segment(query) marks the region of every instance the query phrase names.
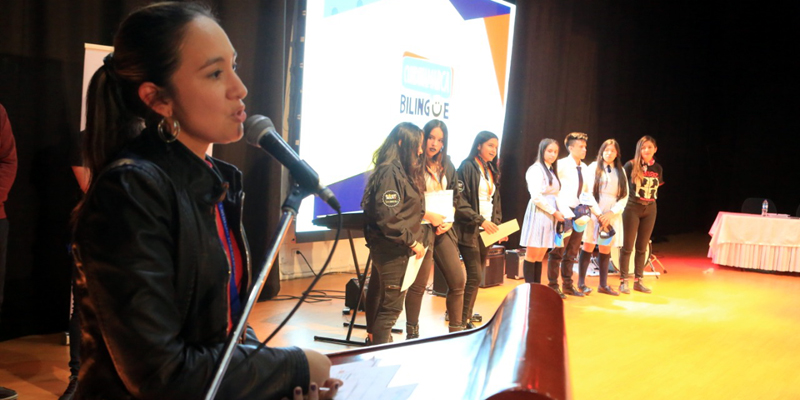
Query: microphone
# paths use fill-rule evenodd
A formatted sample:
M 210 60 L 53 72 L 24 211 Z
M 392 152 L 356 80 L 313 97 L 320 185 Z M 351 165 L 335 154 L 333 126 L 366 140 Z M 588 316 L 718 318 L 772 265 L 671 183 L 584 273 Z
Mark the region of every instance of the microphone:
M 305 161 L 300 159 L 296 152 L 289 146 L 275 130 L 274 126 L 269 118 L 261 115 L 254 115 L 247 118 L 244 124 L 244 135 L 247 143 L 263 149 L 288 169 L 300 187 L 317 195 L 335 210 L 340 212 L 340 205 L 334 194 L 330 189 L 319 184 L 319 176 Z

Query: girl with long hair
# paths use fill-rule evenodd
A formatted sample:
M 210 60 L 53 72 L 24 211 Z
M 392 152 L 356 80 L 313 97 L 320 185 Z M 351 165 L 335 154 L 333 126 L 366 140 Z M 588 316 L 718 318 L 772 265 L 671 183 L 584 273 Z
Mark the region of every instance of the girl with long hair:
M 152 4 L 131 14 L 123 21 L 114 39 L 114 51 L 91 79 L 87 96 L 87 127 L 84 139 L 85 162 L 91 174 L 90 188 L 75 214 L 74 253 L 78 274 L 76 291 L 82 320 L 80 380 L 75 398 L 149 398 L 200 399 L 211 381 L 233 327 L 240 320 L 242 304 L 252 290 L 250 257 L 241 221 L 242 175 L 234 166 L 205 155 L 211 143 L 232 143 L 242 138 L 246 89 L 236 72 L 236 51 L 208 8 L 192 3 L 169 2 Z M 217 397 L 229 399 L 276 398 L 303 398 L 303 391 L 313 398 L 333 398 L 341 381 L 329 378 L 330 360 L 318 352 L 296 348 L 262 348 L 250 328 L 234 349 L 230 368 L 221 383 Z M 315 381 L 330 389 L 319 393 Z
M 499 189 L 500 177 L 497 158 L 499 139 L 494 133 L 483 131 L 476 135 L 469 154 L 458 168 L 459 188 L 462 197 L 470 207 L 470 211 L 456 217 L 454 225 L 458 239 L 459 250 L 464 260 L 467 277 L 465 288 L 462 317 L 462 321 L 468 329 L 472 328 L 473 309 L 477 294 L 481 273 L 486 261 L 488 251 L 477 234 L 482 229 L 489 233 L 496 233 L 502 218 L 500 193 Z
M 628 184 L 626 175 L 620 160 L 620 148 L 618 142 L 613 139 L 608 139 L 602 143 L 595 161 L 588 166 L 587 170 L 591 175 L 587 177 L 588 192 L 591 193 L 591 200 L 592 219 L 588 222 L 585 230 L 583 247 L 579 257 L 580 273 L 579 280 L 579 287 L 585 286 L 585 277 L 591 257 L 596 245 L 599 249 L 599 260 L 598 264 L 600 277 L 598 292 L 616 296 L 620 295 L 607 284 L 611 247 L 621 247 L 623 242 L 623 230 L 622 215 L 628 201 Z
M 377 344 L 392 342 L 391 329 L 402 311 L 405 294 L 401 287 L 410 257 L 423 258 L 428 233 L 422 229 L 422 218 L 424 214 L 424 192 L 425 186 L 420 158 L 422 151 L 423 133 L 416 125 L 406 122 L 396 125 L 372 158 L 375 168 L 367 183 L 362 201 L 365 219 L 365 236 L 373 262 L 373 269 L 368 287 L 366 308 L 368 343 Z
M 409 289 L 405 299 L 407 340 L 419 337 L 419 316 L 422 298 L 430 276 L 431 268 L 435 265 L 442 273 L 448 286 L 446 305 L 449 318 L 449 332 L 453 332 L 463 330 L 462 318 L 464 292 L 466 276 L 459 259 L 458 243 L 451 222 L 445 222 L 442 215 L 426 211 L 422 228 L 432 231 L 431 240 L 427 243 L 428 249 L 416 279 Z M 446 123 L 435 119 L 428 122 L 423 128 L 425 137 L 424 148 L 424 163 L 425 193 L 433 193 L 448 190 L 452 191 L 454 214 L 468 214 L 471 209 L 461 198 L 458 188 L 457 171 L 447 155 L 448 132 Z
M 564 217 L 561 211 L 565 206 L 558 199 L 558 194 L 561 185 L 558 176 L 556 160 L 558 159 L 559 145 L 557 141 L 546 137 L 539 143 L 537 161 L 528 168 L 526 175 L 526 182 L 531 197 L 525 214 L 521 231 L 520 245 L 526 247 L 525 259 L 523 263 L 524 278 L 526 283 L 541 283 L 542 261 L 548 249 L 555 247 L 556 222 L 564 222 Z
M 623 246 L 620 257 L 620 267 L 621 277 L 620 292 L 629 294 L 630 290 L 627 282 L 630 257 L 635 245 L 634 272 L 635 277 L 634 290 L 649 294 L 652 290 L 643 284 L 643 276 L 646 254 L 657 215 L 657 206 L 656 202 L 659 188 L 664 183 L 662 166 L 655 161 L 654 156 L 657 151 L 657 145 L 655 139 L 650 136 L 643 136 L 637 143 L 634 159 L 627 162 L 624 167 L 625 172 L 629 177 L 629 194 L 628 201 L 622 216 L 624 236 Z

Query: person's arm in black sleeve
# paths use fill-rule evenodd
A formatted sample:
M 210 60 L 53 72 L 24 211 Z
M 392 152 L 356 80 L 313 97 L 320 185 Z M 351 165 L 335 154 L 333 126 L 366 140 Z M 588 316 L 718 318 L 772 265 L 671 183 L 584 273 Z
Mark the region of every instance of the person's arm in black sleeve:
M 175 199 L 165 189 L 171 183 L 153 170 L 134 165 L 126 165 L 109 170 L 95 183 L 82 209 L 75 235 L 78 248 L 77 259 L 104 344 L 119 376 L 129 392 L 138 399 L 169 399 L 202 398 L 223 351 L 224 343 L 208 344 L 186 342 L 182 336 L 182 321 L 176 300 L 177 295 L 173 281 L 176 277 L 175 238 L 170 234 L 178 217 L 174 212 Z M 240 345 L 234 350 L 230 368 L 222 381 L 218 397 L 229 399 L 275 398 L 290 397 L 294 386 L 307 387 L 310 379 L 308 362 L 302 350 L 296 348 L 282 349 L 266 348 L 249 358 L 245 357 L 255 351 L 256 345 Z M 221 282 L 221 291 L 226 283 Z
M 484 217 L 480 215 L 479 211 L 472 207 L 469 201 L 476 196 L 475 192 L 478 190 L 477 185 L 480 181 L 480 177 L 476 175 L 475 168 L 470 168 L 469 161 L 465 161 L 458 170 L 458 178 L 461 183 L 460 185 L 462 189 L 461 196 L 464 203 L 457 211 L 458 215 L 456 219 L 467 225 L 471 225 L 480 226 L 485 221 Z
M 0 104 L 0 212 L 6 200 L 11 188 L 15 180 L 17 169 L 17 156 L 14 137 L 12 132 L 12 128 L 7 116 L 5 109 Z

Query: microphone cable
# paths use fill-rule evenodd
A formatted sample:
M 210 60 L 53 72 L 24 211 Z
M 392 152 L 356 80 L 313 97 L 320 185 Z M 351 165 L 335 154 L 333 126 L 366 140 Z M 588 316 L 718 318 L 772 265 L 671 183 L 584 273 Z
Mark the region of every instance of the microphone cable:
M 341 211 L 337 210 L 337 216 L 338 224 L 333 246 L 325 263 L 308 287 L 304 292 L 296 304 L 289 313 L 283 320 L 267 338 L 257 346 L 255 350 L 249 354 L 240 362 L 236 365 L 229 368 L 229 372 L 236 370 L 248 360 L 252 356 L 258 353 L 265 348 L 267 344 L 286 324 L 310 295 L 318 281 L 320 280 L 332 259 L 334 253 L 338 243 L 343 226 L 343 219 L 341 213 Z

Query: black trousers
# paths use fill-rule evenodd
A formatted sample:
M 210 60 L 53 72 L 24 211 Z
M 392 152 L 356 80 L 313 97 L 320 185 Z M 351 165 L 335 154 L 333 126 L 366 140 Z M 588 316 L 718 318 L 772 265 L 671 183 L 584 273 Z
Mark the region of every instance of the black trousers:
M 622 216 L 623 220 L 623 228 L 624 234 L 623 247 L 620 253 L 620 267 L 621 279 L 627 279 L 630 257 L 635 245 L 636 254 L 634 260 L 634 274 L 637 279 L 643 278 L 643 274 L 647 249 L 655 223 L 657 214 L 657 206 L 655 202 L 646 205 L 634 202 L 628 202 Z
M 564 247 L 556 247 L 549 251 L 547 272 L 548 278 L 548 285 L 554 288 L 558 288 L 559 267 L 561 272 L 562 285 L 567 286 L 572 285 L 573 281 L 572 277 L 573 273 L 573 267 L 576 261 L 578 252 L 580 248 L 582 240 L 583 232 L 577 232 L 573 230 L 571 234 L 564 243 Z
M 367 322 L 367 331 L 373 335 L 372 343 L 377 344 L 392 342 L 391 330 L 402 311 L 405 296 L 405 292 L 400 291 L 410 255 L 411 250 L 403 247 L 390 245 L 381 245 L 371 249 L 373 268 L 367 290 L 365 310 Z
M 460 326 L 463 307 L 466 278 L 465 269 L 461 267 L 457 243 L 453 235 L 446 233 L 431 238 L 426 255 L 415 281 L 408 290 L 405 300 L 406 319 L 409 324 L 414 325 L 418 324 L 422 300 L 433 265 L 441 271 L 449 288 L 446 299 L 446 304 L 451 326 Z
M 464 324 L 470 322 L 478 292 L 480 280 L 484 270 L 488 252 L 488 250 L 479 238 L 474 246 L 467 246 L 459 243 L 459 250 L 464 261 L 466 272 L 466 283 L 464 293 L 462 320 Z

